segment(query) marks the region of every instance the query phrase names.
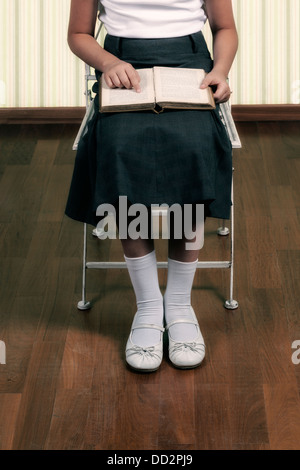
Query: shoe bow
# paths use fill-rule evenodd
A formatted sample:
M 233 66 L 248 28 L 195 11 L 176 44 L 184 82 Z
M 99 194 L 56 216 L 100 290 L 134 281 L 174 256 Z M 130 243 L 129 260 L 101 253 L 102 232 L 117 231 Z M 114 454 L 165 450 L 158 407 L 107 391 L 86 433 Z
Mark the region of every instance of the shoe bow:
M 155 357 L 159 358 L 160 356 L 155 351 L 155 346 L 147 347 L 141 347 L 137 345 L 135 345 L 131 348 L 128 348 L 126 352 L 127 352 L 128 357 L 129 356 L 137 354 L 141 356 L 146 358 Z
M 179 343 L 174 343 L 172 346 L 172 353 L 179 352 L 181 352 L 185 350 L 188 350 L 195 353 L 202 352 L 206 349 L 205 348 L 204 344 L 199 343 L 195 342 L 186 343 L 184 342 L 177 342 Z

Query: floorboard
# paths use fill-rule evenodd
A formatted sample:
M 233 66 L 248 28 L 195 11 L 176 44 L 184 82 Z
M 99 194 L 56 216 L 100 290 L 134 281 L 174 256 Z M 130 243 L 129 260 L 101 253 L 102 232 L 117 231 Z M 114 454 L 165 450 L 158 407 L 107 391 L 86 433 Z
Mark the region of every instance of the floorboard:
M 235 450 L 300 450 L 300 365 L 292 362 L 292 342 L 300 339 L 299 293 L 300 289 L 300 122 L 252 122 L 237 122 L 243 148 L 234 151 L 235 225 L 235 268 L 234 297 L 240 302 L 237 311 L 226 310 L 223 305 L 229 294 L 229 270 L 198 269 L 191 298 L 206 341 L 206 358 L 199 368 L 186 371 L 175 369 L 168 360 L 167 341 L 164 337 L 164 360 L 159 370 L 152 374 L 136 373 L 126 368 L 124 350 L 135 309 L 134 293 L 126 270 L 88 270 L 87 275 L 87 298 L 93 303 L 90 311 L 77 310 L 77 302 L 81 299 L 82 251 L 83 226 L 67 218 L 64 212 L 75 156 L 72 146 L 78 128 L 73 125 L 2 125 L 0 130 L 0 339 L 6 345 L 6 364 L 0 364 L 0 450 L 148 450 L 152 451 Z M 229 238 L 215 235 L 220 221 L 208 219 L 201 260 L 227 260 L 230 253 Z M 119 240 L 97 240 L 88 229 L 88 259 L 121 260 L 122 252 Z M 156 240 L 157 258 L 163 261 L 167 255 L 166 240 Z M 166 288 L 167 272 L 163 269 L 158 272 L 162 291 Z

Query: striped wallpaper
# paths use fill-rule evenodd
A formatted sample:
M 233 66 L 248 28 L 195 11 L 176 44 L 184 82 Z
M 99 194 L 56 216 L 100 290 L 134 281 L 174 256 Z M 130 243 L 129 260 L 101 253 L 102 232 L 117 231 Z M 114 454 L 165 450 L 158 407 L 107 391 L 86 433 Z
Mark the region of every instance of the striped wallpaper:
M 66 39 L 69 13 L 70 0 L 0 0 L 0 16 L 1 20 L 0 39 L 0 107 L 42 107 L 81 106 L 85 104 L 83 79 L 84 69 L 80 60 L 73 56 L 67 45 Z M 300 104 L 300 0 L 233 0 L 234 10 L 239 36 L 239 50 L 230 75 L 230 82 L 233 90 L 232 104 Z M 205 27 L 205 35 L 210 45 L 211 40 L 209 28 Z

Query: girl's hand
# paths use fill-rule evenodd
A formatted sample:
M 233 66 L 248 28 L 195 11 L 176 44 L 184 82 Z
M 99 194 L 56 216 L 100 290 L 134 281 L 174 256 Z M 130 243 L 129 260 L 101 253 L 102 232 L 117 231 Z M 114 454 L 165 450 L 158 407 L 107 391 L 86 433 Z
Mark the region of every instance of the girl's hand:
M 200 87 L 202 90 L 210 86 L 212 87 L 214 91 L 213 95 L 216 103 L 220 103 L 228 101 L 230 97 L 231 93 L 230 87 L 227 82 L 226 76 L 220 72 L 218 72 L 213 70 L 207 74 Z
M 140 78 L 138 73 L 131 64 L 118 59 L 110 63 L 103 68 L 102 69 L 105 81 L 110 88 L 124 88 L 130 89 L 134 88 L 137 92 L 141 92 L 140 83 Z

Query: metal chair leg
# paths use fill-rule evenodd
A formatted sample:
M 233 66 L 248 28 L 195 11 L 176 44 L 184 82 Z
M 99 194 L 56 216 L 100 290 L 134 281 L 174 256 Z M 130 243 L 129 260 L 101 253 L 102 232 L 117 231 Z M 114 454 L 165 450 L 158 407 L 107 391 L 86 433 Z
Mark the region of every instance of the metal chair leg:
M 233 185 L 233 181 L 232 184 L 232 191 L 231 189 L 232 195 L 231 218 L 231 226 L 230 233 L 231 231 L 230 246 L 230 254 L 231 258 L 230 273 L 230 292 L 229 299 L 225 301 L 224 306 L 228 309 L 233 310 L 238 308 L 238 303 L 237 301 L 233 299 L 233 285 L 234 277 L 233 279 L 234 269 L 234 200 Z
M 78 302 L 77 307 L 80 310 L 87 310 L 91 308 L 91 303 L 87 301 L 86 300 L 86 265 L 87 245 L 87 225 L 88 224 L 84 223 L 84 231 L 83 252 L 83 256 L 82 277 L 82 300 Z
M 225 219 L 224 221 L 223 219 L 222 224 L 217 230 L 217 234 L 221 236 L 225 236 L 229 235 L 230 231 L 228 227 L 226 227 L 225 223 Z

